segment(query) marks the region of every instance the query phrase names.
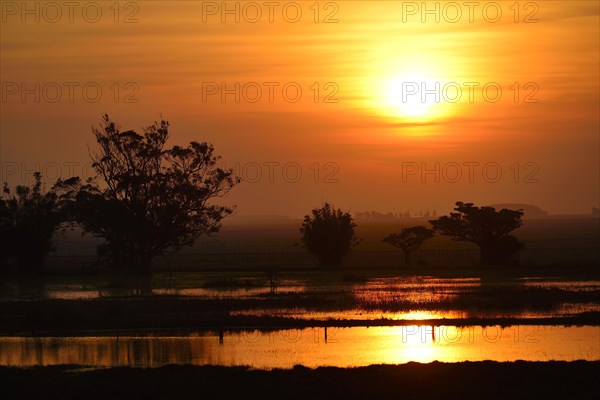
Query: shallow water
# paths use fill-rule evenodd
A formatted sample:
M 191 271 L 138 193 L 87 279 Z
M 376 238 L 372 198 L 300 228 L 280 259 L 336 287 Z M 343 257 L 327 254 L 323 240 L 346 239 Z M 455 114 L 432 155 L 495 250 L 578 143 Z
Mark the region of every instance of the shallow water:
M 69 364 L 97 367 L 131 366 L 144 367 L 157 367 L 168 364 L 216 365 L 227 366 L 245 365 L 261 369 L 290 368 L 297 364 L 309 367 L 327 366 L 350 367 L 377 364 L 400 364 L 413 361 L 426 363 L 434 361 L 451 362 L 492 360 L 499 361 L 600 360 L 600 327 L 585 326 L 581 327 L 533 326 L 516 325 L 511 327 L 489 326 L 472 326 L 460 328 L 453 326 L 419 327 L 415 326 L 385 327 L 317 328 L 268 332 L 224 332 L 222 337 L 216 332 L 206 332 L 180 337 L 143 336 L 47 338 L 7 337 L 0 338 L 0 365 L 21 367 Z
M 385 319 L 390 320 L 422 320 L 445 319 L 490 318 L 549 318 L 570 316 L 589 311 L 600 311 L 600 305 L 593 303 L 576 304 L 564 303 L 558 307 L 551 310 L 529 310 L 518 312 L 512 310 L 491 312 L 486 310 L 482 312 L 459 310 L 430 310 L 417 308 L 405 311 L 390 311 L 355 309 L 328 311 L 309 310 L 304 308 L 258 309 L 233 311 L 228 314 L 234 316 L 274 317 L 321 321 L 334 320 L 364 320 L 373 321 Z
M 528 309 L 487 310 L 480 312 L 474 306 L 469 309 L 438 309 L 429 305 L 448 302 L 467 292 L 483 288 L 502 289 L 541 288 L 567 290 L 574 292 L 600 290 L 600 281 L 571 280 L 567 279 L 542 277 L 531 277 L 516 279 L 483 280 L 479 278 L 441 278 L 426 276 L 410 277 L 388 277 L 372 278 L 362 282 L 339 282 L 330 282 L 314 279 L 287 278 L 278 280 L 276 293 L 283 296 L 290 295 L 327 296 L 331 305 L 315 306 L 311 309 L 300 308 L 282 309 L 269 308 L 233 311 L 232 315 L 274 316 L 291 318 L 323 320 L 330 319 L 359 319 L 363 320 L 390 319 L 493 318 L 543 318 L 568 316 L 588 311 L 600 311 L 600 304 L 596 302 L 558 303 L 546 308 Z M 5 282 L 0 284 L 0 301 L 54 299 L 74 300 L 119 297 L 152 296 L 175 296 L 210 299 L 249 299 L 268 298 L 272 291 L 262 274 L 257 274 L 226 280 L 216 280 L 200 274 L 192 275 L 173 275 L 173 279 L 164 273 L 151 281 L 112 281 L 92 278 L 77 280 L 29 282 Z
M 89 299 L 105 297 L 115 297 L 145 295 L 173 295 L 193 297 L 238 298 L 260 296 L 271 292 L 268 283 L 263 277 L 252 276 L 246 279 L 240 279 L 238 284 L 234 281 L 229 285 L 221 283 L 219 287 L 212 287 L 210 280 L 199 278 L 178 278 L 171 280 L 165 277 L 155 279 L 151 282 L 114 282 L 90 279 L 39 282 L 13 281 L 0 282 L 0 300 L 45 299 Z M 427 276 L 415 277 L 388 277 L 368 279 L 364 282 L 324 282 L 307 279 L 280 279 L 277 283 L 276 293 L 314 293 L 351 292 L 359 298 L 386 299 L 398 297 L 414 302 L 435 300 L 441 296 L 450 296 L 481 287 L 524 287 L 553 288 L 574 291 L 600 290 L 600 281 L 580 280 L 567 280 L 558 278 L 536 277 L 490 281 L 483 281 L 479 278 L 439 278 Z

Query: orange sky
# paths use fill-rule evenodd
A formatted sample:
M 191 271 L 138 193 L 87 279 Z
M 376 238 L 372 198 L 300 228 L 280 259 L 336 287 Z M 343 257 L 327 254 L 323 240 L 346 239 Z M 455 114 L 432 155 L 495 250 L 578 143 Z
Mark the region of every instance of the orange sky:
M 581 1 L 499 2 L 480 2 L 470 8 L 463 2 L 428 2 L 423 10 L 422 2 L 381 1 L 295 2 L 228 2 L 229 15 L 220 2 L 122 1 L 117 15 L 112 2 L 81 2 L 72 10 L 31 2 L 25 11 L 21 2 L 3 2 L 0 29 L 2 95 L 0 117 L 2 179 L 15 184 L 38 163 L 47 176 L 84 174 L 88 145 L 93 146 L 90 128 L 106 111 L 126 129 L 137 129 L 163 116 L 172 123 L 172 144 L 204 139 L 214 143 L 227 166 L 238 166 L 244 182 L 226 200 L 236 204 L 240 214 L 286 214 L 298 216 L 327 200 L 344 209 L 391 211 L 448 211 L 456 199 L 483 204 L 506 202 L 533 203 L 552 213 L 587 213 L 600 203 L 599 82 L 600 13 L 598 1 Z M 432 91 L 423 98 L 404 92 L 423 84 Z M 221 84 L 234 91 L 222 97 Z M 97 87 L 102 91 L 99 100 L 92 102 Z M 492 103 L 499 87 L 503 96 Z M 422 176 L 423 167 L 433 171 Z

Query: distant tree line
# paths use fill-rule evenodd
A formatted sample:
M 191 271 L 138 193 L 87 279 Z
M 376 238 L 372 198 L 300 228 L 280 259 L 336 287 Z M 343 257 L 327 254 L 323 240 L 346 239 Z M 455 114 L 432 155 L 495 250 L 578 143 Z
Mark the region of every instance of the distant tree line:
M 153 260 L 157 257 L 177 252 L 184 246 L 190 246 L 201 236 L 218 232 L 222 221 L 234 209 L 214 203 L 216 199 L 224 197 L 240 180 L 232 171 L 220 168 L 212 144 L 192 141 L 187 147 L 165 146 L 169 136 L 169 122 L 162 120 L 144 128 L 141 134 L 131 131 L 123 131 L 105 114 L 100 126 L 92 129 L 98 149 L 91 156 L 96 176 L 84 181 L 78 177 L 59 180 L 48 190 L 43 189 L 41 174 L 35 173 L 33 186 L 18 185 L 13 193 L 5 183 L 0 200 L 0 264 L 15 263 L 21 271 L 41 271 L 45 257 L 53 248 L 52 238 L 57 230 L 70 226 L 80 226 L 87 233 L 104 240 L 98 248 L 99 262 L 105 265 L 130 268 L 145 274 L 150 274 Z M 409 227 L 385 237 L 382 241 L 403 250 L 405 264 L 410 264 L 412 254 L 437 233 L 459 241 L 471 242 L 479 246 L 482 264 L 500 264 L 515 263 L 524 245 L 509 233 L 521 226 L 522 210 L 497 210 L 493 207 L 477 207 L 470 203 L 456 202 L 455 212 L 429 221 L 431 228 L 420 226 Z M 323 267 L 341 266 L 345 257 L 360 241 L 356 234 L 356 224 L 351 214 L 326 203 L 305 216 L 300 230 L 302 243 Z M 357 215 L 368 218 L 409 218 L 410 214 L 380 214 L 373 211 Z
M 437 217 L 437 212 L 435 209 L 430 212 L 430 210 L 422 211 L 413 214 L 408 210 L 401 212 L 392 213 L 394 212 L 381 213 L 376 211 L 365 211 L 356 213 L 356 219 L 359 220 L 382 221 L 398 220 L 414 218 L 424 218 Z
M 490 206 L 478 207 L 470 203 L 456 202 L 455 212 L 437 219 L 428 221 L 433 229 L 422 226 L 409 227 L 385 237 L 382 241 L 403 250 L 405 263 L 410 266 L 412 254 L 427 240 L 431 238 L 437 233 L 450 237 L 454 240 L 471 242 L 479 247 L 481 263 L 487 265 L 513 264 L 517 262 L 519 253 L 524 247 L 522 243 L 510 233 L 522 225 L 522 210 L 513 210 L 503 209 L 499 211 Z M 314 254 L 322 266 L 337 266 L 352 247 L 358 243 L 355 234 L 356 225 L 349 213 L 344 213 L 326 203 L 323 207 L 312 211 L 312 216 L 306 215 L 301 231 L 303 242 L 309 251 Z M 323 256 L 327 251 L 327 257 Z

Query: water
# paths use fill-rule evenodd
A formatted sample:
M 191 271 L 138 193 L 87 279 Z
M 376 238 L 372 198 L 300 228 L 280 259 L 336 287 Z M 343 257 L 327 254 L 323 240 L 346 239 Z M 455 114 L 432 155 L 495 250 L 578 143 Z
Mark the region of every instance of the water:
M 416 304 L 414 309 L 403 311 L 390 311 L 357 309 L 341 310 L 311 310 L 304 308 L 274 308 L 231 311 L 228 315 L 235 316 L 274 317 L 321 321 L 334 320 L 359 320 L 363 321 L 392 320 L 422 320 L 482 318 L 548 318 L 569 316 L 589 311 L 600 311 L 600 306 L 595 303 L 562 303 L 561 305 L 550 310 L 533 310 L 517 311 L 511 310 L 491 312 L 487 311 L 479 312 L 471 310 L 467 311 L 455 309 L 443 310 L 429 310 L 421 308 Z
M 329 328 L 316 328 L 267 332 L 225 332 L 222 337 L 216 332 L 203 332 L 188 336 L 165 337 L 161 336 L 81 337 L 54 338 L 6 337 L 0 338 L 0 365 L 21 367 L 72 364 L 99 368 L 120 366 L 157 367 L 168 364 L 183 364 L 233 366 L 244 365 L 259 369 L 288 368 L 298 365 L 310 367 L 327 366 L 352 367 L 376 364 L 400 364 L 413 361 L 426 363 L 434 361 L 451 362 L 492 360 L 499 361 L 600 360 L 600 327 L 589 326 L 575 327 L 514 325 L 510 327 L 490 326 L 486 327 L 420 326 Z
M 235 280 L 219 282 L 219 286 L 213 286 L 215 282 L 200 274 L 182 274 L 171 279 L 164 274 L 157 274 L 151 283 L 138 280 L 123 281 L 92 278 L 70 279 L 62 281 L 8 281 L 0 282 L 0 300 L 75 299 L 87 299 L 143 295 L 173 295 L 189 297 L 235 298 L 243 298 L 259 296 L 270 293 L 269 284 L 262 275 Z M 479 278 L 439 278 L 427 276 L 415 277 L 390 277 L 372 278 L 362 282 L 323 282 L 318 279 L 279 279 L 277 283 L 277 293 L 321 293 L 350 292 L 361 299 L 388 299 L 397 297 L 416 302 L 428 301 L 483 287 L 494 287 L 553 288 L 572 291 L 584 291 L 599 290 L 600 281 L 592 280 L 574 280 L 546 277 L 531 277 L 484 282 Z
M 309 296 L 322 297 L 327 300 L 310 308 L 290 308 L 280 309 L 273 307 L 233 310 L 231 315 L 271 316 L 304 319 L 358 319 L 362 320 L 389 319 L 437 319 L 505 317 L 524 318 L 542 318 L 568 316 L 588 311 L 600 311 L 600 305 L 597 301 L 583 300 L 558 302 L 547 307 L 528 308 L 490 309 L 481 310 L 468 304 L 463 309 L 446 307 L 455 299 L 464 294 L 484 288 L 496 290 L 517 290 L 538 288 L 567 291 L 577 297 L 583 292 L 600 291 L 600 281 L 591 281 L 543 277 L 531 277 L 516 279 L 505 278 L 491 281 L 478 278 L 440 278 L 427 276 L 405 277 L 381 277 L 355 282 L 340 282 L 340 277 L 333 279 L 323 279 L 317 275 L 306 274 L 305 278 L 289 277 L 278 281 L 276 293 L 281 296 Z M 184 274 L 159 274 L 151 281 L 87 278 L 63 280 L 21 281 L 7 281 L 0 284 L 0 301 L 55 299 L 75 300 L 120 297 L 151 296 L 173 296 L 204 299 L 269 299 L 271 290 L 263 274 L 251 274 L 233 279 L 227 275 Z

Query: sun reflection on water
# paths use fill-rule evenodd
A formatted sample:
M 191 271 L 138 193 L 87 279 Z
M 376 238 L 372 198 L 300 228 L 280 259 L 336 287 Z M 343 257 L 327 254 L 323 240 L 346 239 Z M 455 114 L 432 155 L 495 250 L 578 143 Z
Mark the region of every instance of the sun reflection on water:
M 290 368 L 295 365 L 352 367 L 376 364 L 401 364 L 409 362 L 427 363 L 432 361 L 451 362 L 493 360 L 497 361 L 600 360 L 600 327 L 592 326 L 575 327 L 522 325 L 506 327 L 494 326 L 429 326 L 408 325 L 392 327 L 316 328 L 282 330 L 278 331 L 202 332 L 187 336 L 143 336 L 54 338 L 8 337 L 0 338 L 0 365 L 24 367 L 42 365 L 71 364 L 98 367 L 131 366 L 144 367 L 157 367 L 168 364 L 216 365 L 230 366 L 244 365 L 262 369 Z

